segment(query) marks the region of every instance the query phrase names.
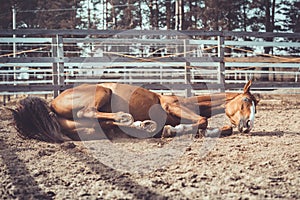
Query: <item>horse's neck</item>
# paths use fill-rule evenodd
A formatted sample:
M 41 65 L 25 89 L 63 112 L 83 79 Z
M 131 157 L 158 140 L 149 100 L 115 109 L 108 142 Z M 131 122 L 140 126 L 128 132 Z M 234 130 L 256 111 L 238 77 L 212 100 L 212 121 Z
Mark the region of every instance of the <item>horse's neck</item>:
M 202 116 L 209 117 L 219 114 L 224 113 L 227 103 L 234 99 L 235 97 L 239 95 L 239 93 L 218 93 L 214 94 L 204 95 L 191 97 L 186 99 L 186 106 L 191 107 L 189 106 L 197 105 L 199 109 Z

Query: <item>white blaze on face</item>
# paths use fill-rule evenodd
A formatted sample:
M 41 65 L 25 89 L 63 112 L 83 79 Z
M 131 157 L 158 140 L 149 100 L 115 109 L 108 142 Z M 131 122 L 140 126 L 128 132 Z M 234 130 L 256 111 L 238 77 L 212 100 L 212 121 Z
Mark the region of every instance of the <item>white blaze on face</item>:
M 250 108 L 251 111 L 249 119 L 250 121 L 250 129 L 252 129 L 254 125 L 255 113 L 255 104 L 253 100 L 252 102 L 252 106 Z

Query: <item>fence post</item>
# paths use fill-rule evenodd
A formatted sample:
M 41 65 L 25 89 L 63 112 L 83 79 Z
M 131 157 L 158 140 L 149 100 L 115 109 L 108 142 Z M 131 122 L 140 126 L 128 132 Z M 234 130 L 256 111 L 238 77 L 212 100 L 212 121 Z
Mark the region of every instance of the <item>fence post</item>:
M 218 36 L 218 56 L 220 60 L 220 62 L 218 68 L 218 83 L 219 83 L 221 87 L 219 88 L 219 92 L 224 92 L 225 90 L 225 66 L 224 59 L 225 49 L 224 38 L 223 34 L 222 34 Z
M 186 87 L 185 92 L 185 97 L 190 97 L 192 96 L 191 87 L 191 75 L 190 64 L 191 66 L 190 62 L 185 62 L 185 83 Z M 189 41 L 186 39 L 182 40 L 184 41 L 184 56 L 186 59 L 187 55 L 187 51 L 188 51 L 187 49 Z
M 63 41 L 62 36 L 56 35 L 56 37 L 52 39 L 52 56 L 53 58 L 57 58 L 57 61 L 54 61 L 53 64 L 53 83 L 54 89 L 53 93 L 54 97 L 58 96 L 60 90 L 59 89 L 64 83 L 64 64 L 63 59 L 64 55 L 63 48 Z

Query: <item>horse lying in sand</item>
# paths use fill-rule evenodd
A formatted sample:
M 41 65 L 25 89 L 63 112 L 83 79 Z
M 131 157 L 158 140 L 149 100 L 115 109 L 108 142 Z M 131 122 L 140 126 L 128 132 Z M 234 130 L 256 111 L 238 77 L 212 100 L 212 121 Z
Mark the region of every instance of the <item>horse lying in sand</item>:
M 120 129 L 138 130 L 147 134 L 140 137 L 166 137 L 173 136 L 179 133 L 201 132 L 208 135 L 212 132 L 223 136 L 232 134 L 232 127 L 238 127 L 239 132 L 250 132 L 254 124 L 254 118 L 258 101 L 250 92 L 251 80 L 244 87 L 243 93 L 223 93 L 199 96 L 187 98 L 172 96 L 161 95 L 139 87 L 125 84 L 111 83 L 93 84 L 95 85 L 85 84 L 64 91 L 52 101 L 49 106 L 43 99 L 36 97 L 27 97 L 19 102 L 16 109 L 12 110 L 15 124 L 20 136 L 24 138 L 31 138 L 51 142 L 62 142 L 69 139 L 80 139 L 77 134 L 96 135 L 99 127 L 104 132 L 109 132 L 109 130 Z M 225 112 L 231 123 L 231 124 L 221 128 L 213 129 L 208 129 L 208 119 L 213 115 L 217 114 Z

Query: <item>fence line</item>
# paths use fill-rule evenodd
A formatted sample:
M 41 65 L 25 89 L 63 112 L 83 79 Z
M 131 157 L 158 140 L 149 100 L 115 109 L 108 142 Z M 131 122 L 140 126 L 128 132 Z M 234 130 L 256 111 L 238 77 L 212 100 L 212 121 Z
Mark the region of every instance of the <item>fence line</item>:
M 274 89 L 291 87 L 299 89 L 300 53 L 299 46 L 300 34 L 284 33 L 217 32 L 185 31 L 132 31 L 64 30 L 34 30 L 30 32 L 25 30 L 0 30 L 0 59 L 0 94 L 5 95 L 23 92 L 28 93 L 32 92 L 53 93 L 55 97 L 60 91 L 80 83 L 117 82 L 142 85 L 147 88 L 163 92 L 185 91 L 182 93 L 188 96 L 208 89 L 219 90 L 239 88 L 249 79 L 255 79 L 254 88 L 261 89 Z M 260 48 L 269 48 L 272 47 L 297 48 L 293 56 L 281 55 L 264 54 Z M 245 37 L 272 38 L 279 38 L 284 37 L 285 42 L 267 41 L 239 41 Z M 14 53 L 19 57 L 12 58 L 10 53 L 5 53 L 12 50 L 12 43 L 16 43 L 19 51 Z M 14 38 L 7 37 L 13 34 L 18 37 Z

